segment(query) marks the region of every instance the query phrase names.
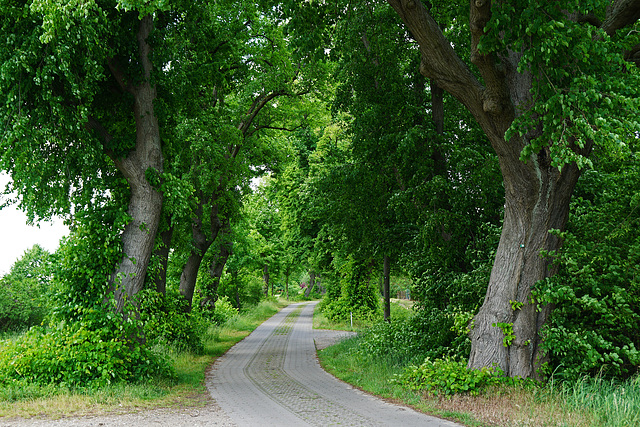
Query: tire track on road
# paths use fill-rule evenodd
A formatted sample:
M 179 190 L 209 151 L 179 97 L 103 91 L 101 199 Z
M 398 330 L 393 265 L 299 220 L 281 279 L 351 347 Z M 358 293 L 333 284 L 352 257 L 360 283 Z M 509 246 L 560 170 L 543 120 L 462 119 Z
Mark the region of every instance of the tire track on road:
M 439 426 L 455 426 L 456 424 L 419 413 L 407 407 L 391 404 L 355 389 L 326 373 L 319 365 L 315 356 L 312 325 L 312 316 L 315 303 L 290 305 L 264 323 L 217 361 L 208 377 L 207 385 L 213 397 L 227 414 L 240 426 L 330 426 L 334 425 L 365 426 L 382 426 L 393 425 L 434 427 Z

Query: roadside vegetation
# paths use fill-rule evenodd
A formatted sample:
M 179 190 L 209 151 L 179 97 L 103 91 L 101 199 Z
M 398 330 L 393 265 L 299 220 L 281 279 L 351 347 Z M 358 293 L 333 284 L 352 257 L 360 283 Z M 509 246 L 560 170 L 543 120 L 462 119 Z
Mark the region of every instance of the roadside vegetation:
M 274 298 L 270 298 L 240 311 L 230 309 L 230 305 L 222 301 L 217 312 L 218 322 L 207 322 L 199 318 L 198 333 L 195 339 L 201 344 L 198 350 L 186 348 L 180 341 L 156 340 L 150 345 L 152 354 L 164 356 L 170 375 L 157 375 L 142 381 L 118 382 L 97 386 L 72 386 L 50 383 L 32 383 L 25 381 L 0 381 L 0 417 L 29 417 L 45 415 L 52 418 L 64 416 L 80 416 L 90 414 L 117 413 L 164 407 L 185 407 L 202 406 L 210 402 L 204 383 L 205 372 L 217 358 L 246 336 L 265 320 L 287 305 L 286 301 Z M 0 343 L 0 356 L 4 355 L 7 347 L 20 340 L 23 333 L 3 333 L 3 339 Z
M 366 391 L 410 406 L 433 415 L 457 421 L 468 426 L 631 426 L 640 424 L 640 377 L 636 375 L 624 380 L 606 379 L 601 376 L 592 377 L 584 376 L 573 382 L 552 377 L 546 383 L 502 377 L 491 371 L 474 371 L 466 369 L 466 361 L 461 357 L 452 356 L 442 359 L 426 359 L 428 352 L 406 351 L 407 346 L 419 347 L 422 340 L 410 337 L 409 328 L 415 313 L 394 303 L 392 307 L 393 322 L 360 322 L 360 334 L 319 352 L 319 359 L 324 368 L 340 379 Z M 321 312 L 314 315 L 314 326 L 343 328 L 345 323 L 331 323 Z

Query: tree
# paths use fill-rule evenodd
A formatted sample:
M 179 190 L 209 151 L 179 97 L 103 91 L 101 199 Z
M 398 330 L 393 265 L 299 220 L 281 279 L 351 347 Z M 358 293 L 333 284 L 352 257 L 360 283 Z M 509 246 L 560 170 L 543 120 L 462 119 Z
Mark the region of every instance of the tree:
M 38 245 L 34 245 L 31 249 L 26 250 L 21 258 L 13 264 L 10 271 L 0 279 L 0 331 L 25 329 L 41 323 L 48 311 L 50 298 L 52 291 L 50 287 L 52 256 L 44 249 Z
M 3 68 L 1 86 L 2 122 L 6 123 L 2 143 L 3 168 L 11 172 L 13 189 L 20 195 L 22 206 L 32 218 L 70 212 L 92 203 L 93 192 L 102 186 L 93 184 L 112 176 L 114 167 L 128 186 L 127 222 L 121 237 L 123 256 L 113 269 L 110 282 L 116 301 L 115 311 L 122 311 L 127 301 L 135 303 L 133 296 L 142 289 L 160 218 L 162 195 L 158 188 L 158 178 L 164 167 L 159 123 L 155 110 L 158 97 L 157 85 L 151 76 L 162 67 L 152 61 L 153 33 L 161 12 L 157 6 L 135 1 L 126 3 L 88 2 L 77 8 L 70 8 L 61 2 L 7 2 L 2 3 L 2 58 Z
M 306 118 L 304 102 L 299 102 L 313 84 L 307 77 L 309 67 L 292 61 L 289 47 L 279 24 L 254 6 L 244 6 L 240 20 L 235 16 L 236 12 L 222 6 L 213 19 L 220 20 L 222 28 L 231 25 L 233 30 L 226 28 L 219 35 L 219 47 L 231 45 L 229 58 L 226 82 L 203 80 L 197 82 L 199 89 L 193 91 L 193 96 L 201 102 L 197 109 L 191 102 L 182 102 L 182 109 L 173 139 L 187 142 L 181 155 L 184 159 L 175 171 L 195 189 L 191 203 L 195 207 L 181 227 L 189 223 L 190 238 L 184 239 L 189 252 L 180 279 L 180 293 L 191 303 L 201 262 L 221 231 L 239 211 L 239 201 L 243 193 L 248 192 L 249 181 L 277 162 L 280 156 L 280 143 L 274 143 L 276 134 L 296 127 Z M 219 280 L 225 262 L 219 262 L 212 268 Z M 223 254 L 213 259 L 226 259 L 230 254 Z M 218 250 L 228 252 L 223 244 Z M 227 16 L 234 13 L 233 20 Z
M 528 1 L 513 2 L 470 1 L 469 26 L 462 24 L 461 9 L 447 4 L 434 4 L 430 11 L 420 0 L 388 0 L 412 34 L 419 47 L 421 58 L 420 71 L 461 102 L 471 113 L 486 134 L 499 160 L 505 188 L 505 211 L 502 231 L 485 300 L 473 324 L 470 369 L 497 364 L 509 376 L 536 377 L 536 370 L 545 359 L 541 346 L 540 328 L 547 320 L 552 306 L 546 305 L 539 311 L 530 291 L 537 281 L 553 275 L 556 269 L 539 252 L 557 250 L 562 242 L 550 229 L 563 229 L 566 224 L 572 192 L 594 146 L 599 145 L 615 150 L 624 149 L 624 139 L 637 138 L 638 122 L 638 33 L 628 29 L 637 24 L 640 13 L 640 2 L 633 0 L 578 2 L 568 4 Z M 454 25 L 471 36 L 469 62 L 457 54 L 443 32 L 447 25 Z M 503 346 L 503 332 L 499 325 L 511 326 L 516 337 L 509 346 Z

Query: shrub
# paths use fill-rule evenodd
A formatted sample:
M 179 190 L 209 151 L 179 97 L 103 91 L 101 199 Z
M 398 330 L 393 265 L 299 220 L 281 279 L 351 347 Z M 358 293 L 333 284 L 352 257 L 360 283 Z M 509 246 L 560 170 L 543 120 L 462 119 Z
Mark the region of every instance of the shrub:
M 362 357 L 383 358 L 398 366 L 404 366 L 411 363 L 418 363 L 426 358 L 439 358 L 447 356 L 454 356 L 467 357 L 470 349 L 470 344 L 466 333 L 458 334 L 454 329 L 455 320 L 454 314 L 432 309 L 424 309 L 414 313 L 406 319 L 394 319 L 390 322 L 378 322 L 358 336 L 359 344 L 356 351 L 362 353 Z
M 332 283 L 320 304 L 319 308 L 330 321 L 348 321 L 352 313 L 354 319 L 373 320 L 381 316 L 381 307 L 375 279 L 375 271 L 371 268 L 371 264 L 356 261 L 350 257 L 340 270 L 342 277 L 339 283 Z
M 148 379 L 155 375 L 172 375 L 168 363 L 142 345 L 130 334 L 131 330 L 130 325 L 124 325 L 121 317 L 114 314 L 87 309 L 82 312 L 83 321 L 69 323 L 63 322 L 57 327 L 50 328 L 34 327 L 17 339 L 3 342 L 0 346 L 0 383 L 6 384 L 23 382 L 42 384 L 59 384 L 65 386 L 98 387 L 119 381 L 138 381 Z
M 637 245 L 631 253 L 624 251 L 624 244 L 589 249 L 584 243 L 579 243 L 574 236 L 563 232 L 565 242 L 563 251 L 558 260 L 562 268 L 561 273 L 538 284 L 536 295 L 540 303 L 556 305 L 550 319 L 544 329 L 544 347 L 549 354 L 554 375 L 564 379 L 575 380 L 584 375 L 603 375 L 609 377 L 627 377 L 637 372 L 640 365 L 640 315 L 638 311 L 640 304 L 640 282 L 628 274 L 640 264 L 640 240 L 631 243 Z
M 588 170 L 582 176 L 572 204 L 572 210 L 566 232 L 556 232 L 564 241 L 562 249 L 558 253 L 545 254 L 553 257 L 558 267 L 558 274 L 537 284 L 535 296 L 541 304 L 553 304 L 554 309 L 544 329 L 544 347 L 548 352 L 551 363 L 549 371 L 553 371 L 555 376 L 571 380 L 584 376 L 629 377 L 640 369 L 640 196 L 637 191 L 640 185 L 640 176 L 637 157 L 630 162 L 615 161 L 601 165 L 598 171 Z
M 262 279 L 251 274 L 243 270 L 234 274 L 224 274 L 219 286 L 217 292 L 220 297 L 227 296 L 230 302 L 236 306 L 236 299 L 239 303 L 237 308 L 248 306 L 253 306 L 259 303 L 264 294 L 263 289 L 264 283 Z
M 150 345 L 165 343 L 174 346 L 179 349 L 199 353 L 203 351 L 203 345 L 201 339 L 202 332 L 206 327 L 202 318 L 196 310 L 191 314 L 188 310 L 188 302 L 179 294 L 169 289 L 165 295 L 154 290 L 146 289 L 138 293 L 140 302 L 139 310 L 140 320 L 143 326 L 143 335 Z
M 457 360 L 448 358 L 432 360 L 427 358 L 420 366 L 413 365 L 406 368 L 402 374 L 396 377 L 395 381 L 413 390 L 426 390 L 435 395 L 441 394 L 450 395 L 463 393 L 477 395 L 484 391 L 490 386 L 505 383 L 511 384 L 525 381 L 512 378 L 504 377 L 499 368 L 493 369 L 485 367 L 479 370 L 471 370 L 466 368 L 466 362 L 462 359 Z
M 237 315 L 238 315 L 239 310 L 232 305 L 227 296 L 222 296 L 216 301 L 213 316 L 213 320 L 218 324 L 223 324 L 225 323 Z

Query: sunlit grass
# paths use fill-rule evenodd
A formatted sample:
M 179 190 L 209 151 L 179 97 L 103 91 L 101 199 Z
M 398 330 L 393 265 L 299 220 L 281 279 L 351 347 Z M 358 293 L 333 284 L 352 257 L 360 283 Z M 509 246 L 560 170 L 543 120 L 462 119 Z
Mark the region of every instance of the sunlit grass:
M 548 387 L 549 392 L 562 397 L 568 407 L 576 412 L 589 413 L 595 424 L 591 425 L 606 426 L 640 426 L 640 375 L 623 382 L 598 378 L 592 379 L 586 378 L 572 384 L 551 382 Z
M 459 413 L 450 408 L 440 408 L 434 400 L 424 399 L 422 394 L 405 388 L 390 380 L 402 372 L 402 368 L 388 360 L 363 357 L 361 353 L 354 351 L 358 344 L 358 338 L 353 338 L 341 342 L 320 352 L 319 359 L 322 365 L 326 370 L 342 380 L 373 394 L 410 405 L 422 411 L 445 418 L 454 419 L 469 426 L 484 425 L 475 421 L 473 417 L 466 413 Z
M 315 310 L 313 317 L 313 328 L 316 329 L 342 330 L 347 331 L 354 331 L 356 332 L 366 330 L 374 324 L 374 321 L 357 319 L 342 321 L 331 321 L 319 310 Z M 390 307 L 391 309 L 391 318 L 400 319 L 408 317 L 412 312 L 413 303 L 408 300 L 402 300 L 392 299 Z
M 204 350 L 203 354 L 195 354 L 178 350 L 170 346 L 165 345 L 153 349 L 169 359 L 176 373 L 176 379 L 157 378 L 147 382 L 135 384 L 120 383 L 97 389 L 83 388 L 69 388 L 51 385 L 43 386 L 20 383 L 0 386 L 0 417 L 21 417 L 46 416 L 52 418 L 125 412 L 162 407 L 198 407 L 207 404 L 210 400 L 204 383 L 206 370 L 214 360 L 253 331 L 257 326 L 288 304 L 284 301 L 263 301 L 257 306 L 236 316 L 224 325 L 220 326 L 210 325 L 203 338 Z

